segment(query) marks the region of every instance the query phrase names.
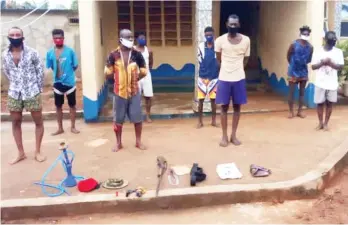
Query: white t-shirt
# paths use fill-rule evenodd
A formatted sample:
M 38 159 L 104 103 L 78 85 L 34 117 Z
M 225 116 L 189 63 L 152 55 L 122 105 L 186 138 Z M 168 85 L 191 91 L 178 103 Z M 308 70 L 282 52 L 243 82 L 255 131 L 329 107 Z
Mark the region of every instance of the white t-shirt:
M 216 39 L 214 44 L 215 46 L 215 52 L 221 52 L 221 66 L 219 76 L 219 80 L 233 82 L 239 81 L 245 78 L 244 63 L 243 65 L 244 57 L 250 56 L 250 40 L 248 36 L 242 35 L 242 41 L 238 44 L 231 44 L 228 39 L 228 34 L 224 34 Z
M 329 66 L 322 66 L 322 67 L 316 70 L 315 69 L 316 73 L 315 86 L 322 88 L 326 90 L 337 90 L 339 85 L 338 83 L 338 79 L 337 70 L 336 70 Z M 334 46 L 332 50 L 328 51 L 327 51 L 322 47 L 321 47 L 314 51 L 311 64 L 314 65 L 320 63 L 320 61 L 326 58 L 330 58 L 333 63 L 341 65 L 344 65 L 344 58 L 342 50 L 335 47 Z

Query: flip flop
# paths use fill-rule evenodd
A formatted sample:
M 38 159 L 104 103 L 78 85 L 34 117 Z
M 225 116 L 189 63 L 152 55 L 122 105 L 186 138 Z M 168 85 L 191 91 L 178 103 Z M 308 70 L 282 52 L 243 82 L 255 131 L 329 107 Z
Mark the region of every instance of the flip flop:
M 270 175 L 271 174 L 271 170 L 268 169 L 260 166 L 254 165 L 256 164 L 251 164 L 250 167 L 250 172 L 253 177 L 266 177 Z
M 117 179 L 109 179 L 104 182 L 103 181 L 102 187 L 106 189 L 121 189 L 127 186 L 128 186 L 128 182 L 127 180 L 119 179 L 115 178 Z

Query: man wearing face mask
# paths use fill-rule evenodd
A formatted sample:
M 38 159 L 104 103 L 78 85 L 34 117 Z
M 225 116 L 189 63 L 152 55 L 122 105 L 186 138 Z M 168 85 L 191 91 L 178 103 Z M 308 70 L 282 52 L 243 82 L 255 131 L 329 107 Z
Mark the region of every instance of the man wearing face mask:
M 300 28 L 300 39 L 295 40 L 290 46 L 287 53 L 287 58 L 289 65 L 288 70 L 289 92 L 289 97 L 288 101 L 289 109 L 289 114 L 288 118 L 293 118 L 295 115 L 293 109 L 294 99 L 293 101 L 295 88 L 299 83 L 299 104 L 298 109 L 297 116 L 301 118 L 306 118 L 302 111 L 302 109 L 304 102 L 304 97 L 305 89 L 308 78 L 308 69 L 307 64 L 310 63 L 312 57 L 313 49 L 312 45 L 308 42 L 310 37 L 311 30 L 308 26 L 304 26 Z
M 151 111 L 151 100 L 153 96 L 153 91 L 151 75 L 150 69 L 151 70 L 153 66 L 153 53 L 146 45 L 146 36 L 144 32 L 140 32 L 136 34 L 137 45 L 135 46 L 136 50 L 140 51 L 146 63 L 147 70 L 148 68 L 147 74 L 144 78 L 139 81 L 140 89 L 140 91 L 144 93 L 143 94 L 145 99 L 146 115 L 146 121 L 149 123 L 153 122 L 152 121 L 150 117 Z
M 2 64 L 5 75 L 9 81 L 8 98 L 7 106 L 11 116 L 12 124 L 12 131 L 18 150 L 18 156 L 9 164 L 14 164 L 22 160 L 26 159 L 26 155 L 24 151 L 21 126 L 22 120 L 22 113 L 24 108 L 31 113 L 35 126 L 36 147 L 35 152 L 35 160 L 39 162 L 45 161 L 46 157 L 41 154 L 41 144 L 44 133 L 44 129 L 42 115 L 42 105 L 41 94 L 43 90 L 44 80 L 44 72 L 41 60 L 37 51 L 31 48 L 23 43 L 24 38 L 22 29 L 13 26 L 8 33 L 8 38 L 10 42 L 9 48 L 4 51 L 2 55 Z
M 237 139 L 236 134 L 240 117 L 241 105 L 246 104 L 247 102 L 247 97 L 245 75 L 244 67 L 246 66 L 250 55 L 250 38 L 237 32 L 240 27 L 239 17 L 236 15 L 230 15 L 226 23 L 228 33 L 223 35 L 216 39 L 215 44 L 215 50 L 219 63 L 221 64 L 217 89 L 216 104 L 221 104 L 221 114 L 222 138 L 219 146 L 227 147 L 230 142 L 235 145 L 239 145 L 242 143 Z M 229 140 L 228 138 L 227 129 L 227 114 L 231 98 L 232 98 L 234 114 L 233 112 L 232 133 Z
M 202 121 L 203 113 L 203 103 L 207 96 L 210 99 L 212 112 L 212 121 L 211 125 L 217 127 L 216 120 L 216 106 L 215 102 L 216 94 L 216 90 L 218 79 L 218 64 L 215 53 L 214 48 L 214 31 L 212 27 L 205 27 L 204 33 L 206 41 L 199 44 L 198 49 L 199 72 L 199 76 L 197 80 L 197 99 L 199 100 L 198 111 L 199 116 L 198 119 L 198 123 L 197 128 L 203 127 L 203 119 Z
M 71 132 L 75 134 L 79 133 L 80 131 L 76 129 L 75 125 L 76 113 L 76 87 L 75 72 L 78 67 L 78 62 L 77 57 L 74 50 L 68 46 L 64 45 L 64 31 L 60 29 L 54 29 L 52 32 L 53 41 L 55 46 L 50 49 L 47 53 L 46 58 L 46 67 L 53 70 L 53 89 L 57 115 L 58 129 L 56 132 L 52 133 L 53 136 L 58 135 L 64 132 L 63 125 L 63 114 L 62 107 L 64 103 L 64 95 L 68 96 L 67 97 L 68 103 L 70 110 L 71 128 Z
M 337 72 L 343 69 L 344 63 L 344 56 L 342 50 L 335 47 L 337 39 L 334 31 L 328 31 L 325 36 L 325 40 L 326 44 L 314 52 L 312 63 L 312 69 L 316 71 L 315 89 L 314 96 L 314 101 L 317 105 L 317 111 L 319 123 L 317 130 L 328 130 L 328 124 L 332 111 L 333 103 L 337 102 L 338 79 Z M 326 111 L 325 120 L 323 119 L 324 109 L 326 105 Z
M 122 141 L 122 130 L 126 115 L 129 117 L 130 122 L 134 123 L 136 138 L 136 142 L 135 146 L 141 150 L 145 150 L 147 148 L 141 143 L 142 123 L 142 119 L 141 96 L 138 83 L 139 80 L 146 76 L 147 72 L 145 60 L 140 52 L 134 49 L 132 31 L 125 29 L 120 31 L 119 47 L 110 53 L 107 59 L 105 69 L 105 73 L 108 79 L 114 79 L 114 87 L 113 112 L 114 130 L 117 142 L 114 151 L 117 151 L 123 148 Z

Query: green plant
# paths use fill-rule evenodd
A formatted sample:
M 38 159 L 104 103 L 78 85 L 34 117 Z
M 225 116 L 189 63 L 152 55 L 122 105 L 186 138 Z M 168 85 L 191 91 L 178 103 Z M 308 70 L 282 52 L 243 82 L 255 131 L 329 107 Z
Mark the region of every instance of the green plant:
M 342 70 L 338 72 L 339 79 L 341 82 L 348 81 L 348 41 L 342 41 L 338 43 L 336 47 L 337 47 L 343 51 L 344 59 L 344 66 Z

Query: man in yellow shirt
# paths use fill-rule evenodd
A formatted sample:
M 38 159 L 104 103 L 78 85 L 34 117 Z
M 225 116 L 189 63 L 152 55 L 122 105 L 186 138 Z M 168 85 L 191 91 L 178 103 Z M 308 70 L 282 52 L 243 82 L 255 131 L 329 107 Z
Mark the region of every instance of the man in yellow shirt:
M 120 150 L 123 146 L 121 141 L 123 124 L 127 115 L 130 121 L 134 124 L 136 136 L 136 147 L 144 151 L 147 148 L 141 143 L 142 123 L 141 95 L 139 90 L 138 81 L 147 75 L 147 73 L 145 61 L 141 53 L 133 48 L 133 36 L 130 30 L 125 29 L 120 31 L 120 46 L 109 54 L 105 69 L 105 73 L 109 78 L 114 80 L 114 87 L 113 112 L 114 130 L 116 135 L 117 143 L 114 151 Z
M 232 97 L 234 114 L 233 112 L 232 133 L 229 141 L 235 145 L 240 145 L 241 143 L 236 136 L 237 129 L 240 117 L 241 105 L 247 103 L 247 97 L 245 75 L 244 67 L 245 67 L 248 61 L 248 57 L 250 56 L 250 38 L 237 32 L 240 27 L 239 18 L 237 15 L 230 15 L 226 24 L 229 32 L 217 38 L 215 42 L 215 50 L 218 61 L 221 65 L 220 67 L 219 78 L 217 89 L 216 104 L 221 105 L 221 123 L 223 135 L 219 146 L 227 147 L 229 142 L 227 132 L 227 114 L 230 102 Z

